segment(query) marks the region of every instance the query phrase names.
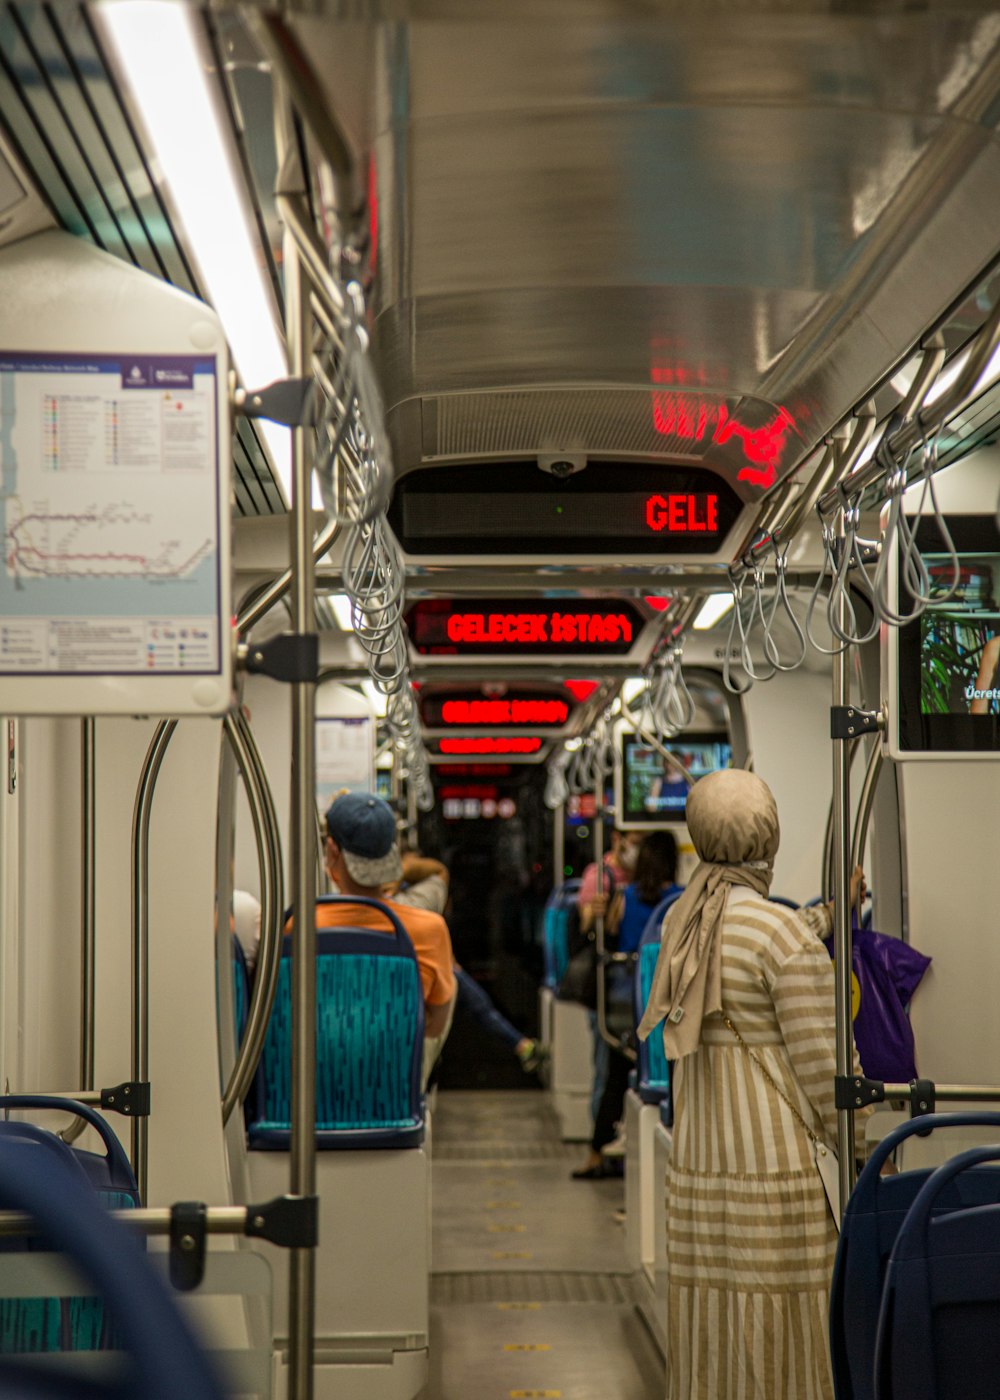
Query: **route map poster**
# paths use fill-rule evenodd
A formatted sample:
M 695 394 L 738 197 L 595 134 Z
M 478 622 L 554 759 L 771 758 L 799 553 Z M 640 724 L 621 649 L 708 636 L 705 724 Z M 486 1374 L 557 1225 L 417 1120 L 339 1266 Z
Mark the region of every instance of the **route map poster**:
M 209 356 L 33 354 L 0 352 L 0 494 L 2 498 L 4 563 L 0 575 L 0 675 L 217 675 L 221 664 L 220 504 L 216 364 Z

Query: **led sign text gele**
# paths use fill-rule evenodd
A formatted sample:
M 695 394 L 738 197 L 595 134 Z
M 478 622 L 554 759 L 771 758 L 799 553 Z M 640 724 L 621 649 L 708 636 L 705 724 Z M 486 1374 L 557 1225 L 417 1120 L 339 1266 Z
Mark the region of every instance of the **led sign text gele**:
M 502 736 L 484 736 L 480 737 L 460 737 L 441 739 L 439 745 L 442 754 L 456 755 L 495 754 L 501 755 L 512 754 L 533 754 L 539 752 L 543 742 L 540 737 Z
M 645 519 L 647 525 L 652 531 L 673 533 L 718 532 L 718 496 L 714 494 L 697 494 L 693 495 L 671 494 L 667 495 L 653 494 L 647 499 L 645 507 Z
M 560 725 L 565 723 L 569 715 L 569 707 L 565 701 L 557 699 L 474 699 L 474 700 L 446 700 L 442 707 L 441 721 L 447 725 Z
M 448 618 L 446 629 L 448 641 L 461 644 L 475 644 L 536 645 L 550 643 L 560 646 L 573 643 L 588 645 L 612 644 L 633 641 L 633 622 L 623 613 L 600 614 L 563 612 L 541 613 L 455 613 Z

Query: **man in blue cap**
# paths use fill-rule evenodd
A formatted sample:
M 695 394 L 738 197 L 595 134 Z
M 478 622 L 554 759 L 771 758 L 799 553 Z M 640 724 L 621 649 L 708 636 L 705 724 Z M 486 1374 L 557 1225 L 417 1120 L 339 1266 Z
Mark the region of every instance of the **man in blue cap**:
M 450 1025 L 456 992 L 453 951 L 447 924 L 439 914 L 382 898 L 382 887 L 402 880 L 403 869 L 396 841 L 396 822 L 390 807 L 371 793 L 345 793 L 336 797 L 326 813 L 325 863 L 328 874 L 341 894 L 383 899 L 404 926 L 414 946 L 420 974 L 425 1006 L 425 1079 Z M 317 928 L 347 926 L 389 929 L 388 921 L 371 905 L 318 905 Z

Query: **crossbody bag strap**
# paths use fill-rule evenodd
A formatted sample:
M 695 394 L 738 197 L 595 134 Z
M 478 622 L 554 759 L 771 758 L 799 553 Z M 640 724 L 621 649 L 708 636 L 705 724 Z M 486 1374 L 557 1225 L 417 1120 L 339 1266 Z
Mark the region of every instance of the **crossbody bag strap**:
M 723 1009 L 722 1018 L 725 1025 L 735 1037 L 750 1059 L 785 1104 L 802 1127 L 813 1144 L 818 1144 L 820 1139 L 803 1117 L 801 1113 L 778 1084 L 765 1065 L 751 1050 L 733 1023 L 727 1012 Z

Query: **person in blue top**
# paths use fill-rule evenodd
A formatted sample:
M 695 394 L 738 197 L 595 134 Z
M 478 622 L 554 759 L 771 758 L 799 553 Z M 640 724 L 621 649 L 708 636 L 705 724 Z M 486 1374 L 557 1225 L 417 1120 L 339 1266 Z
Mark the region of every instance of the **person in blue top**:
M 605 927 L 608 949 L 634 955 L 651 914 L 665 896 L 676 891 L 677 849 L 675 838 L 670 832 L 658 830 L 645 835 L 640 844 L 633 877 L 629 884 L 618 889 L 610 901 L 602 899 Z M 610 1165 L 603 1156 L 603 1149 L 614 1140 L 616 1123 L 621 1119 L 632 1060 L 612 1047 L 607 1078 L 596 1114 L 589 1155 L 583 1167 L 571 1173 L 575 1179 L 597 1179 L 608 1174 Z M 607 970 L 606 1015 L 608 1029 L 624 1046 L 634 1042 L 634 1023 L 632 989 L 635 967 L 634 960 L 614 964 Z

